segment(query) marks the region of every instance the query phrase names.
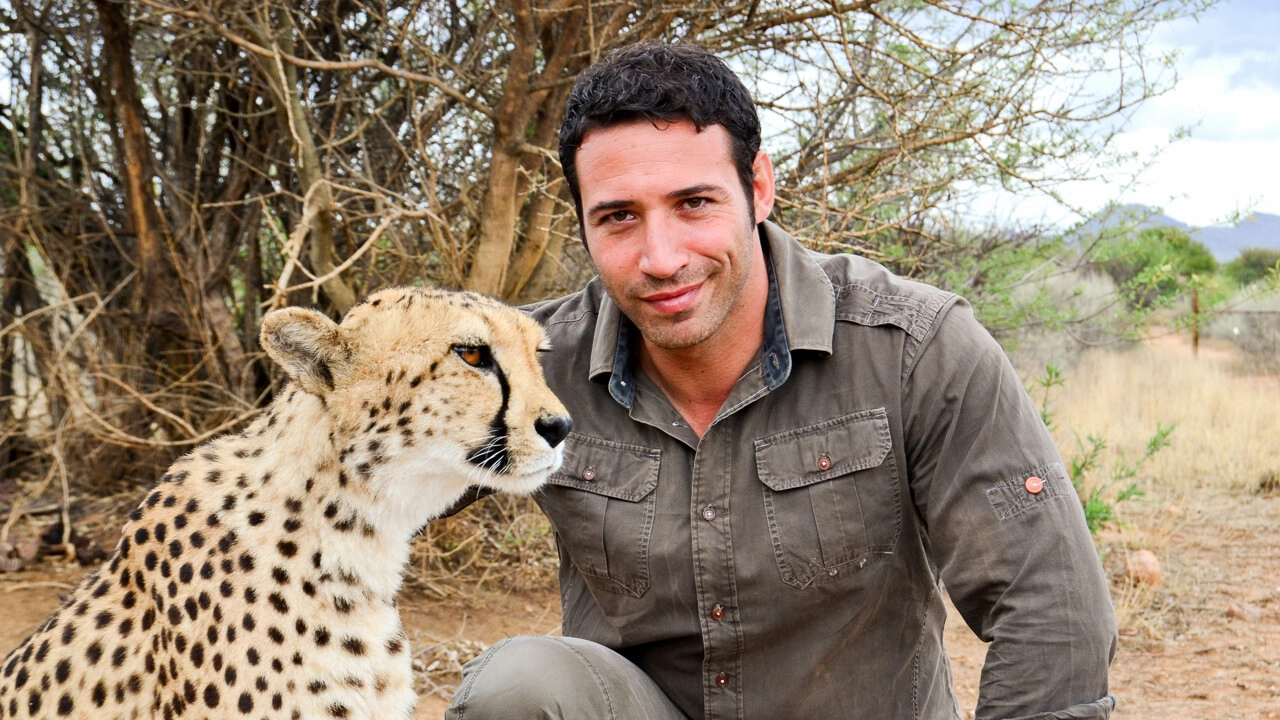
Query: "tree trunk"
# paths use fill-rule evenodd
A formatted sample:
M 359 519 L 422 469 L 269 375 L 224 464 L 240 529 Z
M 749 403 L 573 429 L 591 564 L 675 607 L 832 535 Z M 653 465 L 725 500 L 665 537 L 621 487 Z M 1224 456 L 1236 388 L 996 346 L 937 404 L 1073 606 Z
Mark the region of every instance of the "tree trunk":
M 298 70 L 294 64 L 282 61 L 277 64 L 274 72 L 267 71 L 267 76 L 278 96 L 277 115 L 284 129 L 293 140 L 295 164 L 301 191 L 317 207 L 307 236 L 308 254 L 311 268 L 317 277 L 326 276 L 334 270 L 338 263 L 334 240 L 332 193 L 322 171 L 319 154 L 310 122 L 308 109 L 301 103 Z M 322 283 L 321 288 L 335 310 L 342 314 L 352 307 L 357 299 L 354 291 L 338 274 Z M 284 52 L 291 53 L 294 48 L 287 38 L 281 38 Z
M 510 55 L 503 96 L 495 114 L 488 187 L 485 194 L 477 247 L 466 282 L 467 289 L 495 296 L 501 295 L 506 283 L 506 273 L 514 246 L 517 215 L 517 188 L 524 126 L 522 121 L 530 116 L 528 108 L 532 105 L 529 88 L 533 77 L 537 43 L 533 13 L 530 0 L 516 0 L 513 4 L 514 48 Z
M 538 201 L 529 210 L 526 225 L 529 235 L 515 257 L 517 226 L 531 183 L 522 182 L 522 161 L 533 148 L 554 148 L 568 87 L 561 80 L 571 61 L 584 63 L 583 52 L 591 42 L 609 42 L 623 27 L 632 7 L 623 3 L 597 22 L 586 5 L 570 0 L 554 0 L 537 22 L 530 0 L 516 0 L 513 10 L 514 48 L 510 54 L 503 95 L 495 113 L 488 186 L 483 203 L 477 245 L 466 281 L 467 289 L 510 298 L 522 293 L 548 249 L 548 238 L 537 236 L 539 219 L 546 212 Z M 676 13 L 665 13 L 653 18 L 637 38 L 656 37 L 674 20 Z M 541 70 L 534 72 L 538 57 L 544 60 Z M 594 23 L 594 32 L 588 32 L 588 23 Z
M 548 233 L 548 240 L 539 261 L 520 294 L 512 300 L 521 303 L 529 303 L 545 299 L 558 290 L 557 279 L 560 274 L 566 237 L 571 233 L 576 232 L 576 222 L 569 221 L 567 216 L 562 215 L 555 220 L 557 226 Z
M 28 241 L 36 235 L 39 204 L 34 195 L 42 151 L 44 117 L 42 112 L 45 34 L 39 28 L 47 13 L 48 3 L 36 17 L 30 7 L 22 6 L 21 12 L 29 49 L 29 69 L 26 148 L 19 160 L 18 198 L 21 214 L 16 235 L 6 233 L 3 254 L 3 298 L 0 302 L 0 325 L 8 326 L 20 318 L 44 307 L 45 303 L 36 288 L 34 273 L 27 255 Z M 55 372 L 40 360 L 48 357 L 53 345 L 51 337 L 55 324 L 52 315 L 41 314 L 18 330 L 0 335 L 0 421 L 7 430 L 11 422 L 26 420 L 15 416 L 12 404 L 16 390 L 16 377 L 19 365 L 23 365 L 29 385 L 33 380 L 24 358 L 19 355 L 16 337 L 22 337 L 37 359 L 36 375 L 43 386 L 51 423 L 60 422 L 63 411 L 62 397 Z M 7 431 L 0 446 L 0 467 L 6 477 L 16 470 L 24 453 Z
M 51 315 L 43 314 L 23 324 L 22 330 L 7 332 L 0 337 L 0 429 L 5 430 L 0 447 L 0 477 L 8 477 L 17 473 L 26 453 L 16 439 L 25 435 L 28 427 L 13 425 L 18 422 L 26 423 L 27 419 L 14 412 L 12 403 L 18 388 L 16 378 L 21 365 L 28 387 L 38 380 L 42 384 L 51 423 L 59 422 L 63 412 L 62 396 L 57 381 L 48 364 L 41 361 L 50 357 L 52 320 Z M 30 265 L 25 253 L 26 245 L 22 237 L 6 234 L 4 257 L 4 291 L 0 314 L 0 324 L 7 325 L 45 306 L 35 287 Z M 34 368 L 26 365 L 24 354 L 18 352 L 19 345 L 16 341 L 21 336 L 37 360 Z M 24 390 L 24 396 L 30 398 L 32 393 Z
M 129 214 L 137 241 L 136 262 L 140 275 L 142 292 L 135 295 L 135 308 L 143 312 L 148 328 L 148 344 L 154 359 L 169 365 L 177 363 L 179 367 L 190 367 L 196 359 L 188 356 L 180 361 L 174 354 L 186 354 L 189 336 L 187 316 L 183 309 L 193 304 L 186 302 L 180 276 L 174 264 L 169 233 L 156 203 L 154 185 L 156 172 L 150 145 L 144 129 L 142 104 L 132 63 L 131 32 L 124 14 L 124 4 L 108 0 L 94 0 L 99 15 L 103 41 L 102 49 L 107 84 L 110 90 L 108 97 L 119 123 L 124 161 L 123 176 Z
M 555 208 L 556 199 L 548 190 L 536 198 L 530 211 L 531 221 L 526 229 L 525 238 L 511 264 L 511 275 L 504 293 L 504 298 L 511 299 L 521 295 L 545 254 L 551 234 L 552 215 Z

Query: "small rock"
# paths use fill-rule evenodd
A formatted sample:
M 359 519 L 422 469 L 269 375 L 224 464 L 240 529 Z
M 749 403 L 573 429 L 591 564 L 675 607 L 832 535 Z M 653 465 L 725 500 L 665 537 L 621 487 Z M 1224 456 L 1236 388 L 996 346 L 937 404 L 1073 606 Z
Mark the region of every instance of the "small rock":
M 17 556 L 16 548 L 7 542 L 0 542 L 0 573 L 13 572 L 20 570 L 25 564 L 23 560 Z
M 1162 585 L 1163 572 L 1160 562 L 1154 553 L 1148 550 L 1138 550 L 1128 557 L 1126 563 L 1126 577 L 1134 583 L 1158 587 Z
M 1244 601 L 1229 604 L 1227 611 L 1227 615 L 1231 617 L 1253 623 L 1261 619 L 1263 615 L 1263 610 Z
M 16 548 L 17 556 L 25 563 L 33 562 L 38 556 L 40 547 L 38 542 L 31 538 L 25 538 L 16 542 Z

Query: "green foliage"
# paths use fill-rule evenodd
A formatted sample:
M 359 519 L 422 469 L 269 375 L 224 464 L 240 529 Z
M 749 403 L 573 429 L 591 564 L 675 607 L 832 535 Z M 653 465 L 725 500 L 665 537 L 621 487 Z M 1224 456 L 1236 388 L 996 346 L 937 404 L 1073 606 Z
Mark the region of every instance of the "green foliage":
M 1114 507 L 1125 501 L 1144 496 L 1144 491 L 1139 488 L 1136 477 L 1140 469 L 1158 452 L 1172 443 L 1169 438 L 1177 424 L 1157 423 L 1156 431 L 1148 441 L 1142 456 L 1132 463 L 1128 462 L 1122 453 L 1117 457 L 1107 480 L 1099 484 L 1086 483 L 1087 477 L 1101 469 L 1104 451 L 1108 448 L 1104 438 L 1096 434 L 1091 434 L 1082 439 L 1076 435 L 1078 453 L 1069 461 L 1069 475 L 1081 499 L 1090 533 L 1095 534 L 1105 523 L 1115 520 Z M 1121 485 L 1121 489 L 1113 494 L 1112 489 Z M 1086 493 L 1086 484 L 1092 485 Z
M 1208 249 L 1181 230 L 1169 227 L 1155 227 L 1120 236 L 1101 245 L 1097 260 L 1099 266 L 1116 282 L 1130 307 L 1138 309 L 1165 307 L 1188 291 L 1216 288 L 1214 278 L 1218 264 Z
M 1262 280 L 1277 278 L 1280 274 L 1280 249 L 1260 248 L 1249 248 L 1241 251 L 1238 257 L 1225 264 L 1222 269 L 1225 275 L 1229 278 L 1239 287 L 1246 287 Z
M 1040 228 L 1001 227 L 990 225 L 982 228 L 951 227 L 945 230 L 930 229 L 940 241 L 922 241 L 920 236 L 895 232 L 895 241 L 881 243 L 876 259 L 897 274 L 919 280 L 962 296 L 971 304 L 978 319 L 996 338 L 1012 344 L 1018 331 L 1031 326 L 1058 330 L 1080 319 L 1077 309 L 1061 301 L 1060 292 L 1055 292 L 1046 281 L 1070 271 L 1077 253 L 1060 235 L 1043 233 Z M 922 261 L 921 247 L 931 245 L 932 257 Z
M 1037 226 L 1019 227 L 992 223 L 979 227 L 956 224 L 945 228 L 925 226 L 918 234 L 889 229 L 878 242 L 875 258 L 894 272 L 956 293 L 969 300 L 980 322 L 1009 349 L 1030 333 L 1060 332 L 1086 344 L 1138 338 L 1153 320 L 1167 328 L 1202 327 L 1228 298 L 1229 284 L 1220 281 L 1215 260 L 1206 247 L 1175 228 L 1136 228 L 1142 219 L 1126 208 L 1111 207 L 1067 230 L 1053 231 Z M 1192 300 L 1192 311 L 1172 318 L 1166 311 L 1185 298 Z
M 1039 389 L 1040 397 L 1039 412 L 1042 420 L 1047 428 L 1053 429 L 1054 425 L 1053 415 L 1049 408 L 1049 402 L 1050 394 L 1053 388 L 1065 386 L 1065 378 L 1055 365 L 1049 364 L 1045 366 L 1045 374 L 1033 380 L 1033 385 Z M 1029 394 L 1036 391 L 1028 389 Z
M 1138 486 L 1137 477 L 1142 467 L 1160 451 L 1171 444 L 1170 437 L 1176 427 L 1176 423 L 1165 424 L 1157 422 L 1156 430 L 1147 442 L 1142 455 L 1135 461 L 1129 462 L 1122 451 L 1117 453 L 1108 476 L 1101 482 L 1093 481 L 1092 476 L 1106 465 L 1106 452 L 1109 448 L 1105 438 L 1097 434 L 1089 434 L 1083 438 L 1076 434 L 1077 452 L 1067 460 L 1068 474 L 1080 498 L 1090 533 L 1094 536 L 1103 525 L 1115 520 L 1115 506 L 1123 502 L 1141 497 L 1146 493 Z M 1033 380 L 1032 394 L 1039 394 L 1041 418 L 1051 430 L 1054 426 L 1054 418 L 1049 406 L 1050 392 L 1065 385 L 1065 378 L 1055 366 L 1047 364 L 1044 375 Z

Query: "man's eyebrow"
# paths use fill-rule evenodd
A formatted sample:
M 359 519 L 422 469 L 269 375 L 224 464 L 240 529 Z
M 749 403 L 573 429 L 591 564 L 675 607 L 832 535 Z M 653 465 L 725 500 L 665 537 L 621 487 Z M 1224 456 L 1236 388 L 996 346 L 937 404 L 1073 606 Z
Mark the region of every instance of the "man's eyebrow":
M 606 201 L 595 204 L 588 209 L 587 215 L 595 215 L 602 212 L 607 212 L 615 210 L 624 209 L 632 205 L 633 201 L 629 199 L 620 199 L 618 200 Z
M 673 200 L 701 195 L 723 192 L 721 186 L 713 184 L 708 184 L 704 183 L 672 191 L 667 193 L 666 197 Z
M 724 192 L 722 187 L 716 184 L 703 183 L 671 191 L 664 196 L 668 199 L 674 200 L 702 195 L 720 193 Z M 634 199 L 622 199 L 599 202 L 588 209 L 586 214 L 592 216 L 605 212 L 610 212 L 615 210 L 626 209 L 634 205 Z

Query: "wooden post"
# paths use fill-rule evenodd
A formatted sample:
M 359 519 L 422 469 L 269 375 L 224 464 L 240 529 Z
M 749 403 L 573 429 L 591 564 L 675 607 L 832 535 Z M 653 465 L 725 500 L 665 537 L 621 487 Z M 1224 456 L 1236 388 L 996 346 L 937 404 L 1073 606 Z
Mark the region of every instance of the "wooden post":
M 1199 293 L 1198 288 L 1192 290 L 1191 302 L 1192 316 L 1192 341 L 1193 357 L 1198 357 L 1198 349 L 1200 337 L 1200 314 Z

